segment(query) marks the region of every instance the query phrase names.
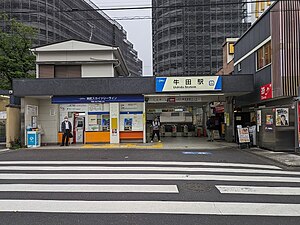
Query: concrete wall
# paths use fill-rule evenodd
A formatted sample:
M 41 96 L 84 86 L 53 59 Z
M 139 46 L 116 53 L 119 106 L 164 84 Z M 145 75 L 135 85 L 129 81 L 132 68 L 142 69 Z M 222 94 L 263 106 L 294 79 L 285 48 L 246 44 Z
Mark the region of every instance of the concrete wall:
M 37 62 L 58 61 L 66 62 L 71 61 L 93 61 L 100 60 L 98 61 L 105 60 L 113 60 L 114 58 L 112 51 L 103 51 L 99 52 L 91 51 L 77 51 L 73 52 L 69 51 L 66 51 L 62 52 L 39 52 L 37 60 Z
M 11 107 L 7 107 L 6 109 L 7 113 L 7 117 L 6 136 L 6 147 L 11 147 L 11 146 L 10 142 L 15 140 L 16 139 L 20 138 L 21 129 L 20 112 L 20 108 Z
M 41 138 L 42 144 L 49 143 L 55 143 L 55 145 L 58 141 L 57 138 L 57 134 L 59 130 L 59 110 L 58 105 L 55 105 L 51 104 L 51 99 L 43 99 L 39 100 L 39 108 L 38 123 L 42 128 L 42 134 Z
M 27 126 L 31 125 L 31 119 L 32 115 L 29 114 L 26 109 L 27 105 L 33 105 L 38 106 L 37 126 L 42 128 L 41 132 L 42 132 L 41 140 L 42 144 L 45 143 L 57 143 L 57 133 L 59 130 L 59 114 L 58 105 L 53 105 L 51 104 L 51 100 L 50 98 L 44 99 L 30 98 L 26 97 L 22 99 L 22 115 L 24 119 L 23 118 L 22 128 L 22 132 L 23 134 L 21 139 L 26 140 L 25 133 L 27 133 L 25 131 Z M 24 143 L 26 144 L 26 141 Z
M 23 113 L 24 111 L 24 116 L 25 130 L 26 128 L 26 127 L 31 125 L 32 114 L 31 116 L 27 111 L 27 105 L 30 105 L 39 106 L 39 101 L 38 99 L 30 98 L 27 97 L 23 99 L 24 103 L 22 104 L 21 102 L 22 108 Z
M 82 76 L 83 78 L 92 77 L 114 77 L 113 66 L 112 64 L 100 64 L 96 65 L 82 65 Z

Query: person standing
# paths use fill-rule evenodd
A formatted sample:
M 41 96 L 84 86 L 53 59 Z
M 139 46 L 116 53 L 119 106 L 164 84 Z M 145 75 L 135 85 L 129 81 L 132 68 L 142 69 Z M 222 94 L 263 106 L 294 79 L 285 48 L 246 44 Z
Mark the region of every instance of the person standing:
M 214 128 L 214 124 L 211 117 L 207 120 L 206 125 L 208 137 L 208 141 L 209 141 L 213 142 L 214 140 L 213 132 Z
M 160 141 L 161 143 L 160 136 L 160 123 L 157 117 L 156 117 L 154 121 L 152 123 L 153 131 L 151 141 L 152 143 L 154 139 L 155 134 L 156 135 L 157 135 L 159 143 Z
M 62 137 L 62 141 L 61 146 L 65 146 L 64 145 L 68 146 L 69 144 L 69 138 L 71 133 L 72 127 L 72 125 L 70 121 L 68 121 L 68 117 L 66 116 L 65 115 L 64 120 L 61 125 L 61 130 L 63 134 Z

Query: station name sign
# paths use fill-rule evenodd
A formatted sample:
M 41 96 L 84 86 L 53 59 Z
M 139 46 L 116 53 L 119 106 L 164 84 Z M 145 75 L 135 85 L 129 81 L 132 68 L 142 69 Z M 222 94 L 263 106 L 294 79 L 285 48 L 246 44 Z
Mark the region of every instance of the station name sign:
M 53 97 L 52 98 L 52 104 L 70 104 L 89 103 L 105 103 L 124 102 L 144 102 L 144 96 L 55 96 Z
M 222 77 L 220 76 L 195 76 L 191 77 L 157 77 L 156 80 L 156 92 L 182 92 L 203 91 L 221 91 L 222 89 Z

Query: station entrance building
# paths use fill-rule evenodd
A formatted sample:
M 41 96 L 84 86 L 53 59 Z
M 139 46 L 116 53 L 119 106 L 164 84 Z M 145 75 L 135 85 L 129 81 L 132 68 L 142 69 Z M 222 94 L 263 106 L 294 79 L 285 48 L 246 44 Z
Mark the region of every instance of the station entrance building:
M 244 93 L 249 93 L 253 87 L 252 83 L 252 76 L 242 76 L 211 76 L 179 78 L 190 80 L 207 80 L 203 84 L 196 85 L 194 90 L 185 91 L 185 84 L 181 91 L 160 90 L 159 83 L 163 79 L 168 83 L 178 79 L 174 77 L 163 78 L 159 77 L 123 78 L 118 77 L 106 78 L 87 78 L 33 79 L 22 79 L 14 80 L 14 95 L 21 98 L 22 136 L 26 143 L 26 129 L 31 128 L 42 130 L 42 144 L 57 144 L 61 141 L 60 124 L 66 115 L 73 125 L 74 143 L 108 143 L 133 142 L 148 142 L 151 131 L 151 122 L 155 116 L 159 117 L 162 125 L 162 136 L 190 136 L 205 135 L 205 122 L 208 117 L 213 116 L 219 135 L 228 141 L 232 141 L 234 137 L 233 120 L 232 96 L 240 95 Z M 242 85 L 234 85 L 237 81 Z

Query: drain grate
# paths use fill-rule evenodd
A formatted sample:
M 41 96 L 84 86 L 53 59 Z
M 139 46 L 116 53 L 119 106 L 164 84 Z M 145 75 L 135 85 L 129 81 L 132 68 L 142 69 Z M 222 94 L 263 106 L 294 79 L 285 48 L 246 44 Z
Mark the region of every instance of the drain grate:
M 212 190 L 213 189 L 213 185 L 201 183 L 186 183 L 182 185 L 182 189 L 195 192 L 208 192 Z

